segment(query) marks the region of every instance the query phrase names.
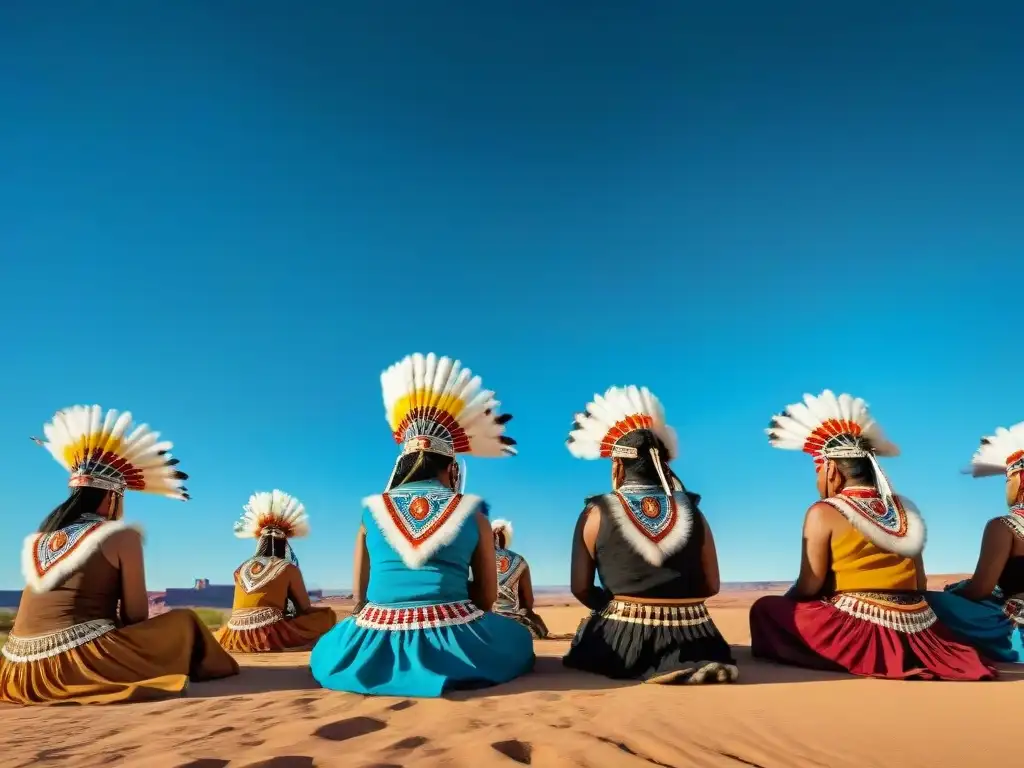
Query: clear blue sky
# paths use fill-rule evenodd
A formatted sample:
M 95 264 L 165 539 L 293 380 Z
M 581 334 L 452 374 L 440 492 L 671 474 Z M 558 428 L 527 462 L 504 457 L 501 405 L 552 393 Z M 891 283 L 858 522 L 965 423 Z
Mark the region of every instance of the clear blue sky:
M 802 514 L 815 495 L 810 458 L 769 449 L 763 430 L 774 411 L 824 386 L 864 396 L 904 455 L 885 464 L 897 489 L 917 500 L 931 526 L 926 561 L 934 572 L 971 568 L 985 519 L 1003 511 L 1003 484 L 958 475 L 984 432 L 1021 419 L 1020 271 L 1022 244 L 1024 13 L 1019 3 L 813 3 L 389 2 L 26 2 L 0 7 L 0 338 L 2 345 L 0 448 L 8 538 L 0 555 L 0 587 L 20 587 L 19 542 L 65 494 L 63 470 L 29 440 L 57 408 L 82 402 L 130 410 L 174 440 L 195 499 L 187 505 L 133 494 L 128 515 L 146 525 L 149 582 L 154 590 L 201 576 L 223 584 L 253 545 L 233 539 L 231 526 L 251 492 L 279 487 L 302 498 L 314 533 L 296 546 L 311 585 L 346 587 L 361 497 L 382 489 L 395 455 L 380 400 L 379 371 L 408 353 L 433 351 L 462 358 L 502 399 L 522 453 L 512 460 L 471 460 L 468 484 L 513 523 L 539 584 L 566 584 L 570 536 L 584 496 L 608 488 L 608 463 L 575 461 L 562 445 L 574 412 L 610 384 L 648 385 L 661 397 L 682 441 L 676 471 L 704 498 L 726 580 L 785 579 L 796 575 Z

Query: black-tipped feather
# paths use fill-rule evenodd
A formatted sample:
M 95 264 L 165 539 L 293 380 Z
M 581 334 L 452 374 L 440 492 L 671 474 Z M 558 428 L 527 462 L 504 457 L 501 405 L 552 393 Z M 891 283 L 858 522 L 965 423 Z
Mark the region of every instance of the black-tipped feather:
M 514 416 L 511 414 L 507 413 L 499 415 L 495 420 L 495 423 L 501 425 L 507 424 Z
M 503 435 L 499 438 L 502 444 L 511 446 L 517 444 L 517 440 L 507 436 Z

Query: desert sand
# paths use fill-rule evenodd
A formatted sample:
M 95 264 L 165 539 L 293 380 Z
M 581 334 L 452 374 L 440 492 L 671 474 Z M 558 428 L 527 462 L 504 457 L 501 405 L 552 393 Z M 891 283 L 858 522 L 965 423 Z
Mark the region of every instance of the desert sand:
M 146 704 L 99 707 L 22 708 L 0 707 L 3 766 L 134 766 L 210 768 L 221 766 L 350 766 L 354 768 L 437 767 L 496 768 L 529 765 L 542 767 L 759 766 L 766 768 L 929 767 L 1012 764 L 1019 758 L 1015 721 L 1024 692 L 1024 670 L 1003 665 L 1001 681 L 982 683 L 904 682 L 858 679 L 755 662 L 750 658 L 747 610 L 759 592 L 726 593 L 710 602 L 715 621 L 735 648 L 742 676 L 735 686 L 665 687 L 617 683 L 599 677 L 565 671 L 559 663 L 568 641 L 538 641 L 536 673 L 501 687 L 434 700 L 362 697 L 320 690 L 309 676 L 306 653 L 239 657 L 243 674 L 230 680 L 194 685 L 185 699 Z M 584 612 L 570 598 L 546 597 L 539 609 L 553 633 L 573 633 Z

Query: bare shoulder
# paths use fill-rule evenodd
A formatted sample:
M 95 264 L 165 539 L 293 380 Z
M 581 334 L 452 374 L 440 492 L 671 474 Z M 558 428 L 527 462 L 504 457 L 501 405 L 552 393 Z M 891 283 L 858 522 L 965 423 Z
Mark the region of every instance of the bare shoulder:
M 133 527 L 124 527 L 110 535 L 105 542 L 111 549 L 122 552 L 142 549 L 142 533 L 137 529 Z
M 1001 537 L 1010 538 L 1014 535 L 1009 527 L 1003 522 L 1002 516 L 992 518 L 986 523 L 983 534 L 985 538 L 996 540 Z
M 826 530 L 830 530 L 838 523 L 845 520 L 840 513 L 831 505 L 823 501 L 819 501 L 811 505 L 808 509 L 805 515 L 805 527 L 812 529 Z

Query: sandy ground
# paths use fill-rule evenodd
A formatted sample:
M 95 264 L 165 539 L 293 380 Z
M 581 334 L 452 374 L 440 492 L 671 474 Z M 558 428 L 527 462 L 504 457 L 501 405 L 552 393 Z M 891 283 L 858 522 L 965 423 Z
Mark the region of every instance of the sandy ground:
M 234 679 L 194 686 L 185 700 L 108 707 L 0 708 L 3 766 L 134 766 L 210 768 L 221 766 L 349 766 L 353 768 L 537 766 L 543 767 L 762 766 L 766 768 L 899 766 L 932 768 L 1015 764 L 1021 752 L 1014 735 L 1024 688 L 1024 671 L 1005 666 L 1002 681 L 983 683 L 889 682 L 798 670 L 753 661 L 749 654 L 748 606 L 758 593 L 731 593 L 711 602 L 714 619 L 736 650 L 742 681 L 736 685 L 678 688 L 615 683 L 599 677 L 564 671 L 559 662 L 568 642 L 537 642 L 537 671 L 504 687 L 432 700 L 363 697 L 324 691 L 315 686 L 305 666 L 309 654 L 240 657 L 244 672 Z M 555 596 L 539 609 L 553 633 L 572 633 L 584 611 Z

